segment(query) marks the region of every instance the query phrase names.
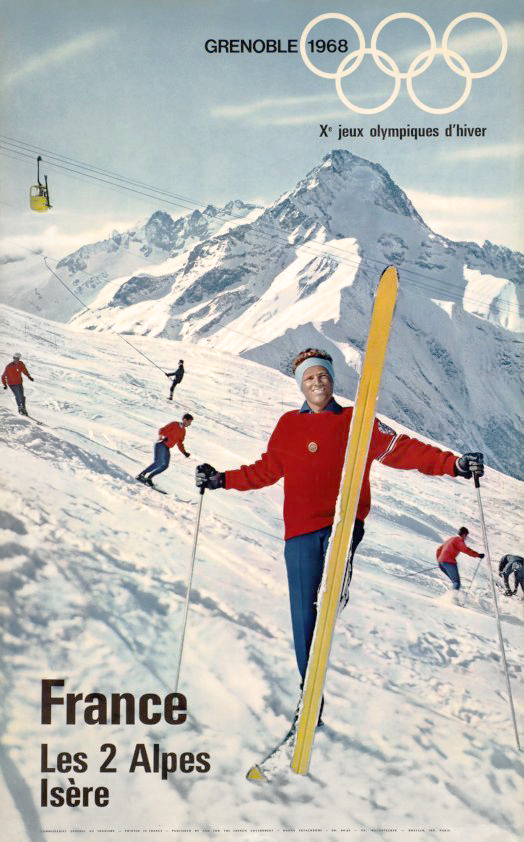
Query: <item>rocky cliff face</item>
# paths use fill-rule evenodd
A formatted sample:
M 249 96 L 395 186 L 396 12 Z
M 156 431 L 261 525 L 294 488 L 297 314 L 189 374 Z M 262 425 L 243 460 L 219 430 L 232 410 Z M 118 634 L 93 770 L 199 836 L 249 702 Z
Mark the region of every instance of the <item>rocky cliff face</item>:
M 447 443 L 452 450 L 484 449 L 493 466 L 520 477 L 515 455 L 522 451 L 518 378 L 519 329 L 522 325 L 523 255 L 502 246 L 452 241 L 433 231 L 383 167 L 347 152 L 335 150 L 323 158 L 299 183 L 263 211 L 234 201 L 219 210 L 210 206 L 176 220 L 159 210 L 141 227 L 83 248 L 63 260 L 57 268 L 74 289 L 89 295 L 90 310 L 74 317 L 73 324 L 79 328 L 120 331 L 206 344 L 287 372 L 289 360 L 297 350 L 312 345 L 329 349 L 336 363 L 338 394 L 353 400 L 364 352 L 374 290 L 380 274 L 387 264 L 395 264 L 400 274 L 400 293 L 378 410 L 426 436 Z M 70 295 L 72 312 L 80 306 Z
M 72 296 L 47 269 L 40 254 L 23 258 L 0 265 L 0 303 L 6 303 L 23 310 L 59 321 L 67 321 L 83 308 L 78 298 L 89 306 L 98 293 L 115 278 L 126 280 L 135 273 L 155 272 L 155 267 L 174 257 L 256 211 L 256 207 L 235 199 L 219 209 L 210 204 L 203 211 L 197 210 L 175 219 L 165 211 L 156 211 L 144 223 L 126 231 L 115 230 L 104 240 L 84 245 L 52 266 L 63 281 L 79 298 Z

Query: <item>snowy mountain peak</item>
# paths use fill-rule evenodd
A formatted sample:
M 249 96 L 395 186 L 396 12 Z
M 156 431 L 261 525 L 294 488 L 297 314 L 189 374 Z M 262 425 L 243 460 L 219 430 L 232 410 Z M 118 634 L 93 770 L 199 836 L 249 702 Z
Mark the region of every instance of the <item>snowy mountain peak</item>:
M 518 268 L 518 255 L 503 247 L 456 243 L 433 233 L 383 167 L 344 150 L 333 150 L 291 189 L 256 217 L 245 215 L 246 206 L 234 201 L 223 208 L 221 215 L 244 214 L 242 224 L 227 228 L 219 226 L 208 210 L 195 212 L 176 221 L 177 242 L 186 243 L 185 250 L 172 250 L 170 260 L 118 279 L 92 303 L 97 312 L 79 315 L 75 324 L 97 330 L 111 329 L 187 342 L 210 342 L 217 348 L 283 371 L 286 359 L 306 345 L 328 349 L 336 361 L 341 394 L 351 400 L 355 395 L 375 282 L 386 265 L 394 263 L 400 272 L 401 290 L 390 348 L 391 368 L 385 372 L 379 410 L 430 437 L 443 441 L 453 450 L 483 448 L 490 465 L 521 475 L 512 455 L 518 439 L 518 399 L 513 390 L 519 341 L 509 332 L 518 328 L 517 286 L 512 282 Z M 504 373 L 487 403 L 480 373 L 495 369 Z
M 226 227 L 234 226 L 257 210 L 257 206 L 232 199 L 223 207 L 208 206 L 202 211 L 197 209 L 177 218 L 163 210 L 155 210 L 146 221 L 124 231 L 114 229 L 105 239 L 84 245 L 58 261 L 55 268 L 62 280 L 73 288 L 78 298 L 68 295 L 63 286 L 53 277 L 37 252 L 29 257 L 0 257 L 0 301 L 26 311 L 60 321 L 67 321 L 81 309 L 80 299 L 88 306 L 106 285 L 117 278 L 128 278 L 139 272 L 154 272 L 157 266 L 217 234 Z
M 244 217 L 248 213 L 255 209 L 257 205 L 251 204 L 247 204 L 240 200 L 236 199 L 230 201 L 225 205 L 223 210 L 225 212 L 233 217 Z
M 483 449 L 492 466 L 522 476 L 513 456 L 520 440 L 520 399 L 515 388 L 518 361 L 519 298 L 522 294 L 522 256 L 500 246 L 455 242 L 432 232 L 383 167 L 344 150 L 332 150 L 291 189 L 264 211 L 235 199 L 220 209 L 210 205 L 176 219 L 159 210 L 140 228 L 82 248 L 56 266 L 61 277 L 90 308 L 74 318 L 77 328 L 133 333 L 193 343 L 202 342 L 280 370 L 293 353 L 309 345 L 328 349 L 335 359 L 341 395 L 353 400 L 359 375 L 373 293 L 378 276 L 388 263 L 398 268 L 402 286 L 389 353 L 393 365 L 385 372 L 379 411 L 453 449 Z M 58 281 L 49 277 L 36 293 L 37 311 L 65 321 L 82 309 L 76 297 L 67 295 Z M 497 379 L 486 401 L 484 375 L 496 371 Z
M 173 218 L 169 213 L 159 210 L 152 214 L 144 227 L 145 238 L 150 245 L 169 251 L 172 246 L 173 240 L 176 235 L 176 226 Z
M 323 158 L 319 165 L 312 169 L 298 184 L 294 194 L 303 197 L 312 191 L 322 207 L 328 211 L 336 201 L 337 206 L 342 200 L 351 203 L 371 203 L 389 212 L 399 214 L 416 219 L 421 225 L 428 228 L 406 195 L 392 179 L 390 175 L 381 165 L 355 155 L 347 150 L 334 149 Z

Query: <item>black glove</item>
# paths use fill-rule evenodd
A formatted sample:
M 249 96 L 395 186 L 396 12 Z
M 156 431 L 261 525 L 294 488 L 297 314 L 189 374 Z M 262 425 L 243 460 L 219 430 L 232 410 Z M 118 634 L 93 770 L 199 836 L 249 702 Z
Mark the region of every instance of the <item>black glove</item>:
M 165 373 L 165 375 L 169 380 L 170 376 L 168 373 Z
M 485 556 L 485 554 L 483 553 L 481 553 L 477 556 L 481 559 L 483 559 Z
M 189 458 L 191 454 L 189 452 L 185 452 L 184 455 L 187 458 Z
M 7 385 L 4 385 L 4 389 L 7 389 L 8 388 Z
M 196 469 L 196 476 L 195 480 L 198 488 L 206 488 L 213 490 L 225 487 L 225 474 L 217 471 L 215 468 L 207 463 L 199 465 Z
M 457 475 L 461 476 L 467 479 L 471 478 L 473 474 L 477 474 L 478 476 L 482 476 L 484 472 L 484 459 L 482 453 L 474 452 L 476 453 L 467 453 L 458 458 L 456 465 L 456 469 Z

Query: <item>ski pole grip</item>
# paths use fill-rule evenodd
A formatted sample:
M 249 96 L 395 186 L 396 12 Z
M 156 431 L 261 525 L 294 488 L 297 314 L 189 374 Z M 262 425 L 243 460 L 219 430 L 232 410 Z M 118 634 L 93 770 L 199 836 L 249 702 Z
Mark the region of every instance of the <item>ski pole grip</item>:
M 473 476 L 474 480 L 474 483 L 476 488 L 480 488 L 480 476 L 478 472 L 474 472 Z

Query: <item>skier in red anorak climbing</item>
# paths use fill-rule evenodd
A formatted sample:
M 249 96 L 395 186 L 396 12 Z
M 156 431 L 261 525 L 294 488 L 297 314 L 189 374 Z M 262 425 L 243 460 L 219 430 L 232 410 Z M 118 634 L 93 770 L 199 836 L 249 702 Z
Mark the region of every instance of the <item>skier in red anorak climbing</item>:
M 445 541 L 437 548 L 436 555 L 439 568 L 450 580 L 454 590 L 459 590 L 461 585 L 457 561 L 458 554 L 463 553 L 476 558 L 484 558 L 484 554 L 475 551 L 471 549 L 466 545 L 465 540 L 470 531 L 465 527 L 461 527 L 457 535 L 450 538 Z

